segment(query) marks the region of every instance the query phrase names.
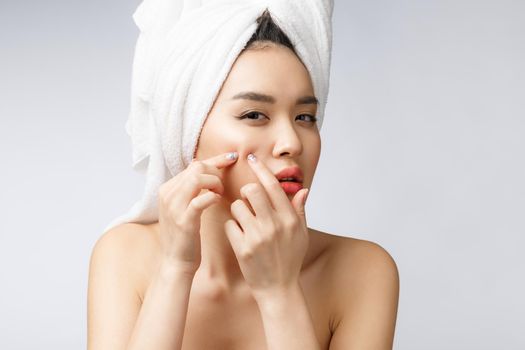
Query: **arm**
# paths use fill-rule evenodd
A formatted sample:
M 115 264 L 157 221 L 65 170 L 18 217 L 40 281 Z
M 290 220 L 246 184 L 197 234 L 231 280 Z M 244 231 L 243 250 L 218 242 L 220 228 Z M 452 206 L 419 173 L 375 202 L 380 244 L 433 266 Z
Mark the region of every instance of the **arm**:
M 341 276 L 338 290 L 342 292 L 337 295 L 340 312 L 340 319 L 332 337 L 329 350 L 391 350 L 393 346 L 394 335 L 397 313 L 399 294 L 399 276 L 396 264 L 387 251 L 375 243 L 363 240 L 364 244 L 356 253 L 357 258 L 352 261 L 352 266 L 341 266 L 346 269 L 346 273 L 338 272 Z M 343 277 L 350 274 L 355 275 L 352 279 Z
M 150 349 L 166 350 L 181 349 L 188 307 L 190 292 L 193 276 L 189 276 L 184 272 L 166 263 L 161 263 L 149 287 L 145 296 L 144 301 L 128 345 L 127 350 Z
M 316 336 L 311 316 L 306 303 L 303 292 L 299 284 L 298 284 L 285 291 L 284 291 L 256 299 L 259 307 L 263 323 L 266 341 L 268 350 L 276 350 L 280 349 L 295 350 L 321 350 L 320 344 Z
M 109 349 L 115 350 L 120 349 L 132 350 L 141 349 L 181 349 L 191 286 L 193 277 L 172 265 L 162 262 L 158 266 L 145 295 L 142 305 L 136 289 L 138 285 L 137 271 L 142 261 L 137 261 L 138 246 L 144 244 L 143 232 L 138 232 L 129 225 L 121 225 L 103 235 L 96 244 L 93 250 L 90 263 L 88 295 L 88 350 Z

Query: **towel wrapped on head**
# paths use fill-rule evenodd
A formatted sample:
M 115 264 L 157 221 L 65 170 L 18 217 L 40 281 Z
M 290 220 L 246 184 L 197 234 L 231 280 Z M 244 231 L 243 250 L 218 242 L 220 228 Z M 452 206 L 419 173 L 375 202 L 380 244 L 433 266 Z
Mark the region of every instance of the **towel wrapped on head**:
M 131 109 L 125 128 L 132 141 L 132 167 L 147 176 L 142 198 L 132 206 L 128 212 L 116 218 L 105 228 L 104 232 L 122 223 L 131 222 L 147 224 L 158 221 L 158 190 L 161 185 L 186 168 L 193 158 L 204 122 L 234 62 L 256 30 L 258 17 L 268 10 L 273 20 L 288 37 L 293 45 L 296 53 L 309 72 L 316 97 L 319 102 L 317 113 L 317 127 L 321 128 L 328 94 L 332 39 L 331 20 L 334 0 L 144 0 L 135 11 L 133 18 L 140 31 L 136 45 L 133 66 L 131 94 Z

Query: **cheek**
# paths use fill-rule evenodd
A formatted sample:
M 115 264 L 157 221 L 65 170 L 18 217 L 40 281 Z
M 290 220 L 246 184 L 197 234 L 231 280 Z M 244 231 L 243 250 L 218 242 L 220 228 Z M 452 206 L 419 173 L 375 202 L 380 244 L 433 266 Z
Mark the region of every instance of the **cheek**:
M 258 178 L 252 170 L 246 158 L 248 154 L 254 152 L 255 148 L 251 147 L 247 147 L 243 145 L 239 145 L 236 149 L 239 154 L 239 159 L 231 166 L 223 170 L 223 184 L 225 188 L 225 198 L 232 202 L 238 199 L 242 199 L 240 191 L 243 186 L 249 183 L 259 182 Z
M 209 158 L 218 154 L 233 151 L 241 152 L 244 147 L 249 147 L 250 138 L 248 134 L 239 129 L 235 122 L 227 118 L 229 117 L 220 114 L 213 114 L 208 117 L 201 131 L 196 151 L 197 159 L 204 159 Z
M 246 158 L 250 153 L 256 153 L 260 147 L 260 143 L 244 131 L 230 124 L 224 123 L 208 123 L 202 130 L 197 151 L 197 159 L 206 159 L 215 155 L 232 151 L 237 151 L 239 155 L 239 159 L 230 166 L 221 170 L 224 188 L 224 198 L 231 203 L 237 199 L 241 199 L 240 190 L 245 184 L 259 181 L 251 169 Z
M 317 166 L 318 162 L 320 158 L 321 152 L 321 140 L 319 139 L 317 139 L 315 143 L 315 146 L 313 150 L 312 151 L 312 159 L 314 166 L 314 171 Z

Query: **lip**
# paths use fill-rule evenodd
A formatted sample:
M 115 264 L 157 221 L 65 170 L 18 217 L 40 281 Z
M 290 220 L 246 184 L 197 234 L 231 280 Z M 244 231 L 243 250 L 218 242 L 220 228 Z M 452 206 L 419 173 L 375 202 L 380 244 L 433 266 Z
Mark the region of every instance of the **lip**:
M 303 188 L 302 183 L 298 182 L 291 182 L 283 181 L 285 182 L 280 182 L 280 185 L 286 194 L 294 195 L 300 190 Z
M 303 174 L 299 166 L 293 166 L 291 167 L 287 167 L 275 174 L 276 178 L 279 180 L 283 178 L 291 177 L 295 178 L 297 182 L 302 183 L 303 181 Z

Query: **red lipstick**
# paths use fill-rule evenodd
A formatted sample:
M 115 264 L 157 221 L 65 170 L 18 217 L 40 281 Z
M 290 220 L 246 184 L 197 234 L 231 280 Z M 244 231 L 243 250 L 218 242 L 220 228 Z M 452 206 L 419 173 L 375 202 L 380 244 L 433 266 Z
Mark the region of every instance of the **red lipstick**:
M 289 167 L 282 170 L 275 175 L 279 181 L 284 191 L 288 194 L 294 194 L 304 187 L 302 186 L 303 180 L 303 174 L 301 170 L 298 166 L 292 166 L 294 167 Z

